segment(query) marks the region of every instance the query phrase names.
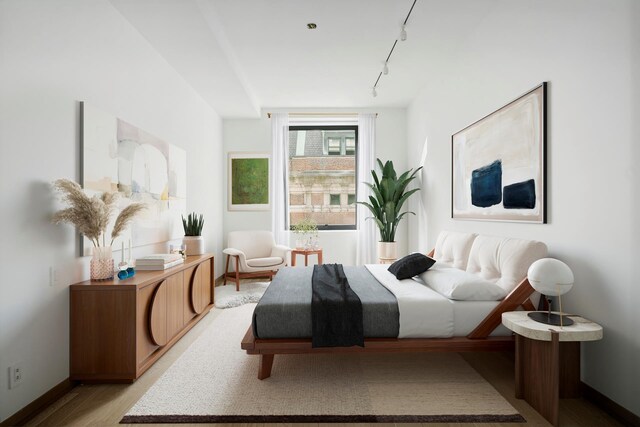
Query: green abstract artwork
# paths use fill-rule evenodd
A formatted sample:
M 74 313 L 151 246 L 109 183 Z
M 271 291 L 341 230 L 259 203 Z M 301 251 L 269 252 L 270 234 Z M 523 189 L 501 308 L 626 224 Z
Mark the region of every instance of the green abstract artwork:
M 231 205 L 267 205 L 269 202 L 268 186 L 269 187 L 269 158 L 231 158 Z

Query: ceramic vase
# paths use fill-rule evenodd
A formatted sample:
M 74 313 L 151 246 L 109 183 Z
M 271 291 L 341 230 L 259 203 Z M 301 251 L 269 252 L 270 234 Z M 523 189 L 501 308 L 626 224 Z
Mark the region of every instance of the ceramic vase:
M 185 255 L 187 256 L 200 255 L 205 253 L 204 240 L 202 236 L 184 236 L 183 241 L 184 246 L 185 244 Z
M 397 260 L 397 242 L 383 242 L 379 241 L 377 247 L 378 256 L 379 260 L 379 263 L 391 263 Z

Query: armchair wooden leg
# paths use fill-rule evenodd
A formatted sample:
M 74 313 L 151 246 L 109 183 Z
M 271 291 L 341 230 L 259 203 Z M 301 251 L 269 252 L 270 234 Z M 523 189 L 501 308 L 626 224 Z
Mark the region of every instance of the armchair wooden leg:
M 236 283 L 236 291 L 239 292 L 240 282 L 239 263 L 239 256 L 235 256 L 235 263 Z
M 224 278 L 224 282 L 223 286 L 226 286 L 227 282 L 227 276 L 229 272 L 229 264 L 231 256 L 232 255 L 227 255 L 227 258 L 225 271 Z

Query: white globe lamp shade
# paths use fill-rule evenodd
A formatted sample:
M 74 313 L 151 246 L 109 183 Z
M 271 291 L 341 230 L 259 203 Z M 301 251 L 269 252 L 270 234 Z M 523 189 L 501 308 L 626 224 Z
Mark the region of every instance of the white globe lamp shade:
M 574 276 L 570 268 L 563 262 L 559 260 L 550 258 L 544 258 L 534 262 L 529 268 L 527 275 L 529 282 L 534 289 L 544 295 L 553 296 L 560 296 L 570 291 L 574 283 Z
M 535 321 L 547 324 L 563 326 L 569 326 L 574 323 L 569 317 L 562 314 L 562 309 L 561 296 L 571 290 L 574 283 L 574 276 L 570 268 L 563 262 L 556 259 L 548 258 L 544 258 L 534 262 L 528 269 L 527 278 L 532 287 L 541 294 L 548 296 L 558 296 L 560 305 L 560 314 L 548 312 L 532 312 L 527 315 Z

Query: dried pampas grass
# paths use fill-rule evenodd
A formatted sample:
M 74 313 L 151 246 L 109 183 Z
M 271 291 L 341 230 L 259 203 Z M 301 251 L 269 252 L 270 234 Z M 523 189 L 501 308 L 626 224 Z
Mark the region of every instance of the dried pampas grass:
M 133 203 L 122 210 L 118 216 L 111 234 L 111 245 L 113 242 L 122 232 L 139 212 L 145 209 L 145 205 L 141 203 Z
M 116 202 L 118 198 L 118 193 L 112 192 L 106 192 L 99 196 L 88 197 L 77 182 L 66 179 L 58 179 L 53 184 L 54 188 L 61 194 L 62 201 L 67 203 L 69 207 L 59 211 L 51 218 L 54 224 L 69 223 L 75 226 L 81 234 L 85 235 L 96 247 L 106 246 L 104 235 L 110 219 L 116 208 Z M 144 209 L 145 205 L 140 203 L 133 203 L 125 208 L 118 216 L 111 237 L 111 245 L 116 237 L 120 235 L 137 213 Z M 100 241 L 102 236 L 102 245 Z

